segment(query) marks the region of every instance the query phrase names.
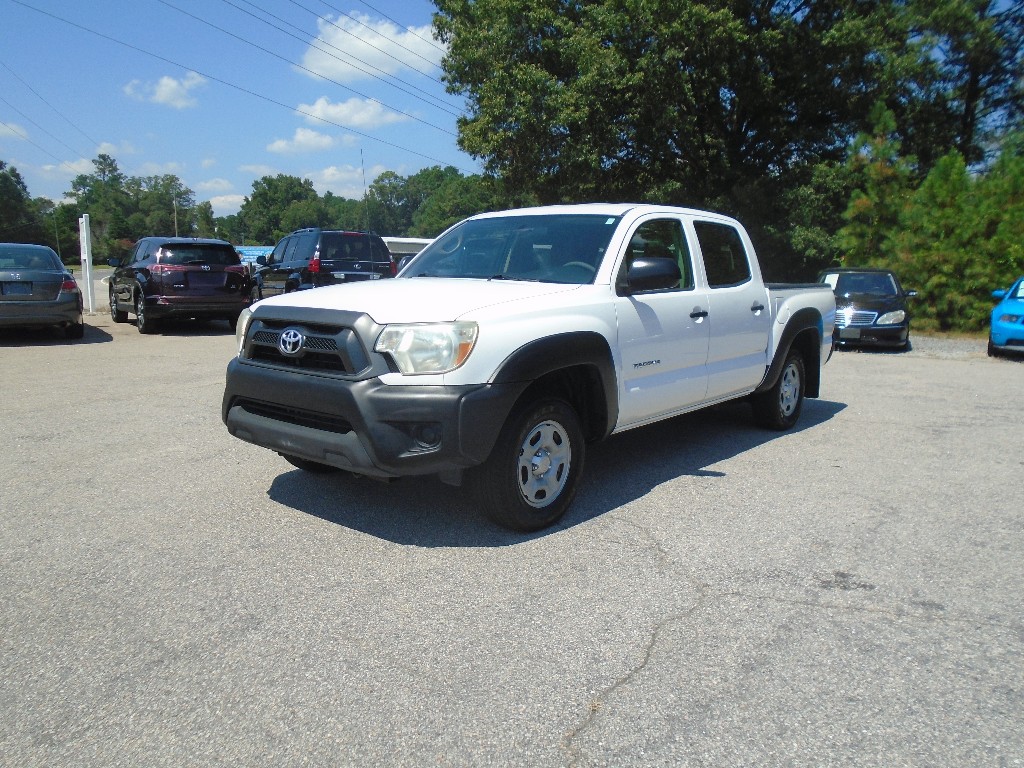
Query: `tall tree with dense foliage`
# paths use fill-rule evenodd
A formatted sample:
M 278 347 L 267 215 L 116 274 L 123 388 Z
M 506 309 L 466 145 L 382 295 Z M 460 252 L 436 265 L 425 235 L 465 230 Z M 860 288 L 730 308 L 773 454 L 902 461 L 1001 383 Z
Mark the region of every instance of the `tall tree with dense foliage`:
M 311 180 L 283 174 L 272 176 L 265 176 L 253 183 L 252 194 L 246 197 L 241 207 L 239 214 L 244 223 L 244 232 L 246 240 L 251 243 L 274 243 L 282 236 L 295 228 L 295 224 L 301 217 L 291 214 L 285 222 L 286 213 L 290 207 L 296 204 L 311 203 L 315 204 L 319 198 Z M 315 221 L 301 226 L 316 226 Z

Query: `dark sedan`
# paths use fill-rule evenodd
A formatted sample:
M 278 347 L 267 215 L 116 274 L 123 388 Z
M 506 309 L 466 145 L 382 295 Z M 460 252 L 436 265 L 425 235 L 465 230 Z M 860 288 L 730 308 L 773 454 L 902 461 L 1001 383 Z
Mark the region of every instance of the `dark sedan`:
M 907 299 L 916 296 L 916 290 L 905 291 L 894 273 L 888 270 L 872 269 L 838 268 L 823 271 L 819 276 L 819 282 L 827 283 L 835 293 L 837 310 L 833 341 L 840 347 L 857 346 L 869 346 L 905 349 L 909 346 L 910 323 L 911 317 Z
M 82 339 L 84 332 L 82 293 L 74 278 L 53 250 L 46 246 L 0 242 L 0 327 L 60 327 L 68 339 Z

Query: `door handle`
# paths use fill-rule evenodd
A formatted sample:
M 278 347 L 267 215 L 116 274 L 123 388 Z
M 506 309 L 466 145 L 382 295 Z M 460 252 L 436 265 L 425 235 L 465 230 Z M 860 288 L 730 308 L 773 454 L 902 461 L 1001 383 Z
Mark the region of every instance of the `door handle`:
M 764 310 L 765 306 L 760 303 L 754 303 L 751 307 L 751 312 L 759 312 Z
M 703 318 L 707 317 L 709 313 L 705 310 L 701 310 L 700 308 L 696 308 L 689 314 L 690 318 L 694 319 Z

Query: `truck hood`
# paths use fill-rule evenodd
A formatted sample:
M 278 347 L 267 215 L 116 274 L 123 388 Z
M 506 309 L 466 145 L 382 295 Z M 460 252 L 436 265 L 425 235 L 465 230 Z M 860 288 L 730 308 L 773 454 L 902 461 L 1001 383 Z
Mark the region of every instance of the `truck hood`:
M 532 282 L 472 279 L 435 278 L 422 277 L 373 280 L 310 289 L 264 299 L 253 306 L 298 307 L 342 310 L 368 314 L 377 324 L 440 322 L 457 320 L 477 310 L 496 305 L 532 299 L 575 290 L 579 285 Z

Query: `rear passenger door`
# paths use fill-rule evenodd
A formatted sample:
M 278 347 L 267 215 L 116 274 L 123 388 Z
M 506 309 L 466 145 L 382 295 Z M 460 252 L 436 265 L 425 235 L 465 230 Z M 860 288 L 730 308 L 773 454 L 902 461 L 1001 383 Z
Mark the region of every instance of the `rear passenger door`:
M 750 391 L 758 385 L 765 374 L 770 323 L 767 291 L 750 257 L 751 250 L 740 231 L 728 223 L 696 219 L 693 226 L 701 254 L 708 287 L 708 316 L 710 335 L 708 359 L 708 400 L 718 399 Z
M 622 362 L 619 420 L 621 426 L 634 426 L 696 405 L 704 400 L 707 386 L 707 361 L 709 337 L 707 293 L 696 286 L 693 262 L 681 219 L 658 217 L 640 222 L 632 233 L 620 267 L 617 284 L 623 284 L 625 271 L 633 259 L 670 258 L 678 263 L 682 277 L 678 285 L 672 288 L 629 293 L 617 287 L 614 301 Z

